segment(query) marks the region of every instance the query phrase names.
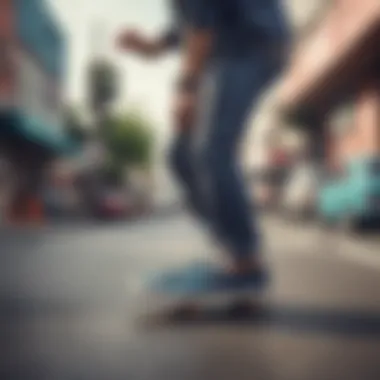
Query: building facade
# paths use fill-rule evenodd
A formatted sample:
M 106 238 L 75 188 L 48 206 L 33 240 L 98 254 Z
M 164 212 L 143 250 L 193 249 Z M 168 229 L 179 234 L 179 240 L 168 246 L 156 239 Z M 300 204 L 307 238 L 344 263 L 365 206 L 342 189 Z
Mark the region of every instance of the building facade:
M 330 2 L 319 21 L 301 38 L 295 48 L 290 67 L 280 90 L 280 101 L 282 110 L 290 119 L 295 120 L 314 134 L 314 141 L 319 141 L 323 155 L 332 166 L 338 165 L 350 158 L 374 155 L 380 155 L 380 89 L 379 85 L 380 75 L 380 2 L 376 0 L 335 0 Z
M 52 14 L 46 0 L 1 0 L 0 6 L 0 155 L 12 168 L 11 173 L 17 173 L 12 180 L 13 186 L 6 192 L 14 198 L 11 202 L 22 209 L 27 197 L 36 192 L 42 178 L 45 164 L 57 155 L 70 151 L 74 146 L 66 131 L 63 118 L 63 85 L 65 75 L 66 40 L 59 24 Z

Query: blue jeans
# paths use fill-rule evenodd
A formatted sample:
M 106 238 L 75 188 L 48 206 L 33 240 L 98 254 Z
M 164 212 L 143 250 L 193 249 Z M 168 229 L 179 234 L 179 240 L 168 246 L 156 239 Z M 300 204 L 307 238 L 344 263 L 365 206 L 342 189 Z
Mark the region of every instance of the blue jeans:
M 176 137 L 171 152 L 171 165 L 175 175 L 184 190 L 189 206 L 212 230 L 216 238 L 234 255 L 244 257 L 261 252 L 260 235 L 255 216 L 246 193 L 239 163 L 239 147 L 250 113 L 264 91 L 281 70 L 282 65 L 268 53 L 258 51 L 250 56 L 216 59 L 205 74 L 203 90 L 201 94 L 196 125 L 190 130 L 179 132 Z

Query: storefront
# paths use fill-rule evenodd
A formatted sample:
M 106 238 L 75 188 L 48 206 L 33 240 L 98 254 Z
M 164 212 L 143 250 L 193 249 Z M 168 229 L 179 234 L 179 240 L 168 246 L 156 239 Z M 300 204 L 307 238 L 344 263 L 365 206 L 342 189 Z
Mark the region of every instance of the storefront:
M 62 95 L 65 72 L 66 42 L 59 25 L 51 13 L 47 0 L 3 0 L 0 7 L 0 103 L 0 155 L 10 162 L 17 175 L 15 179 L 16 183 L 12 186 L 14 198 L 12 202 L 21 214 L 27 199 L 35 197 L 45 168 L 51 159 L 63 153 L 68 153 L 77 147 L 68 135 L 64 124 Z
M 291 120 L 305 127 L 314 134 L 313 139 L 321 142 L 324 156 L 334 161 L 352 155 L 380 153 L 380 140 L 378 135 L 380 122 L 380 93 L 379 89 L 380 67 L 380 2 L 376 0 L 334 0 L 321 23 L 309 35 L 305 36 L 295 50 L 292 61 L 281 90 L 281 104 L 284 114 Z M 337 117 L 341 129 L 339 137 L 334 131 Z M 320 148 L 316 154 L 322 155 Z M 343 113 L 347 116 L 335 116 Z

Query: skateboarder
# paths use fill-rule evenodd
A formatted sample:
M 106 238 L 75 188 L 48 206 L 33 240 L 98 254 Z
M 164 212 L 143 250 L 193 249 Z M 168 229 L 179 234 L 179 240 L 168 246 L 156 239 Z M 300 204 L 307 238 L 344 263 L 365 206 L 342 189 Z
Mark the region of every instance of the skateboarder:
M 174 96 L 174 121 L 176 132 L 171 157 L 171 163 L 175 174 L 185 190 L 189 204 L 194 212 L 207 223 L 229 261 L 230 274 L 248 275 L 253 279 L 260 279 L 265 272 L 261 259 L 262 246 L 258 227 L 244 189 L 238 160 L 239 146 L 247 119 L 263 92 L 280 72 L 283 67 L 289 40 L 288 26 L 281 8 L 280 0 L 175 0 L 170 3 L 173 13 L 173 28 L 152 40 L 135 30 L 124 30 L 119 37 L 119 45 L 125 50 L 131 51 L 147 58 L 156 58 L 177 47 L 181 56 L 181 65 Z

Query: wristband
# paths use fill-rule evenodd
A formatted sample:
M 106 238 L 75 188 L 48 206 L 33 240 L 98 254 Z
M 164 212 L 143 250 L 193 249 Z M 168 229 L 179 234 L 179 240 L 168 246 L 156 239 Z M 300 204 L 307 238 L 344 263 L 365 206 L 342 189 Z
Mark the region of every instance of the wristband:
M 177 83 L 177 91 L 181 93 L 188 93 L 192 94 L 197 92 L 199 87 L 199 80 L 195 77 L 189 76 L 185 76 L 181 78 L 180 78 L 178 82 Z

